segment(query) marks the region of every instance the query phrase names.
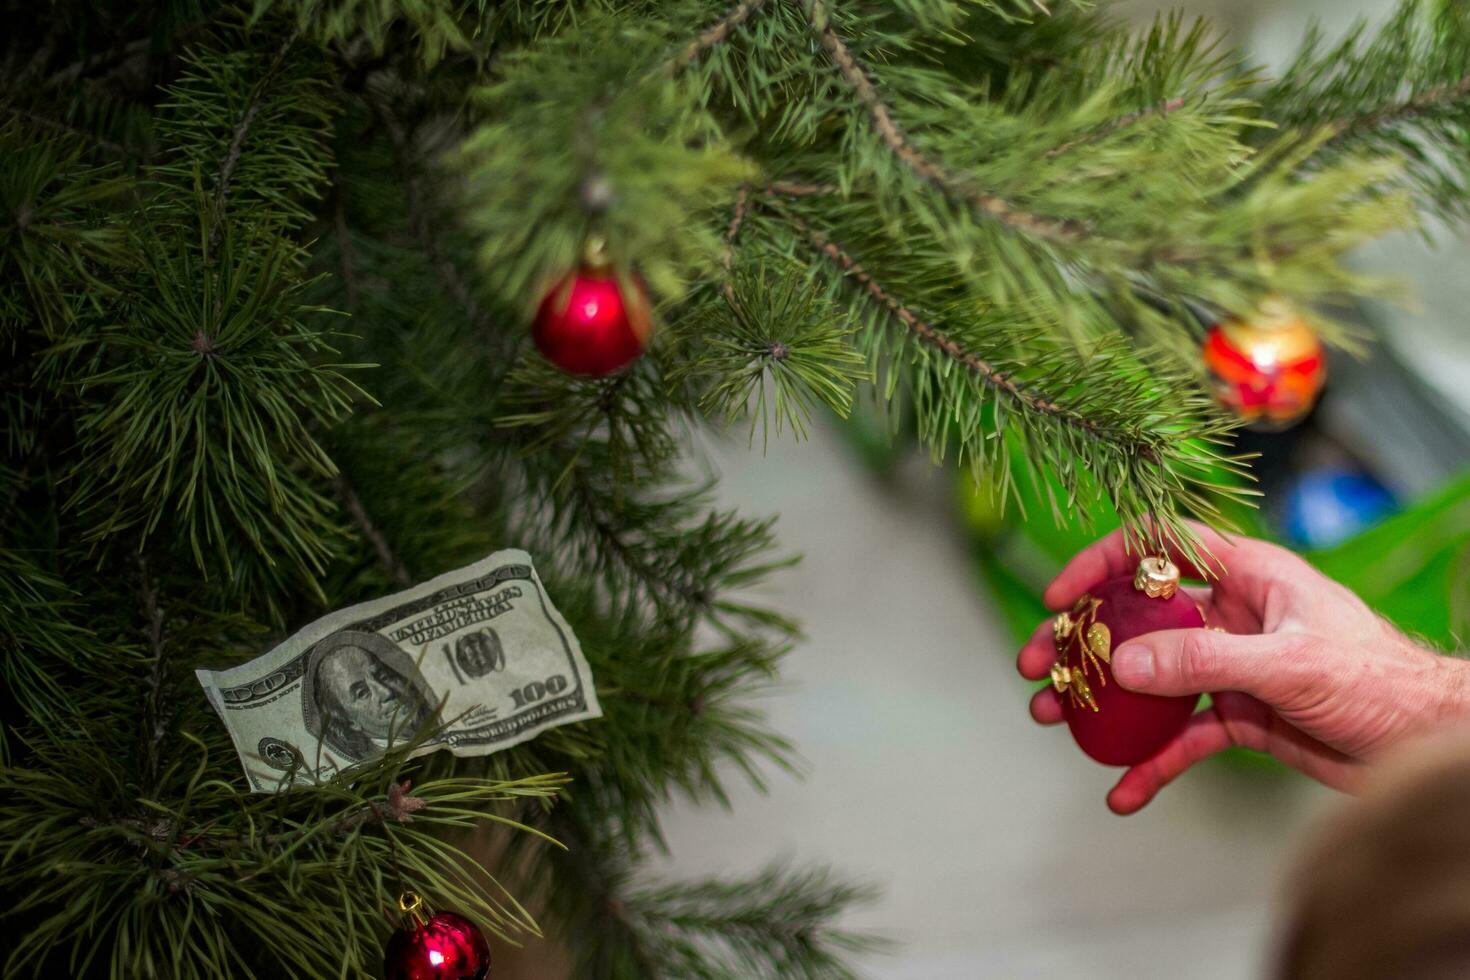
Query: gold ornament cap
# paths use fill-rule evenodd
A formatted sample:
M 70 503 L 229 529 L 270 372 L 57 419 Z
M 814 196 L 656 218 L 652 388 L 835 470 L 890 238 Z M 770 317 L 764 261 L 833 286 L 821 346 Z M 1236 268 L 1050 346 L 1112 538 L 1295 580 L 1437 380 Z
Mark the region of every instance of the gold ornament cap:
M 1155 556 L 1142 559 L 1139 564 L 1135 575 L 1134 584 L 1135 589 L 1144 593 L 1147 597 L 1167 599 L 1176 595 L 1180 581 L 1180 571 L 1176 565 L 1163 556 Z
M 585 240 L 582 247 L 582 266 L 585 271 L 600 274 L 606 274 L 611 270 L 612 266 L 611 258 L 608 252 L 607 241 L 603 236 L 596 234 L 591 234 Z
M 403 915 L 403 920 L 405 927 L 414 928 L 421 928 L 429 923 L 430 917 L 430 911 L 421 896 L 410 890 L 402 893 L 398 899 L 399 910 Z
M 1263 298 L 1249 316 L 1226 319 L 1218 325 L 1226 339 L 1253 362 L 1273 365 L 1290 363 L 1322 354 L 1322 346 L 1316 332 L 1296 308 L 1283 297 L 1273 295 Z

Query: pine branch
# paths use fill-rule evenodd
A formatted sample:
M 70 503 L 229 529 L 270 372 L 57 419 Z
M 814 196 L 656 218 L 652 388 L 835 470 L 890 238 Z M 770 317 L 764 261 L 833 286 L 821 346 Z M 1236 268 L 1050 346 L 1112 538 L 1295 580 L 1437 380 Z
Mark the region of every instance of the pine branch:
M 127 155 L 128 149 L 121 144 L 90 131 L 59 120 L 48 118 L 32 111 L 6 103 L 0 107 L 18 117 L 51 130 L 80 138 L 98 147 L 120 156 Z
M 865 109 L 880 139 L 906 167 L 951 199 L 971 207 L 1006 226 L 1049 242 L 1072 242 L 1082 237 L 1085 229 L 1080 223 L 1031 214 L 999 196 L 977 188 L 916 148 L 900 126 L 866 70 L 832 27 L 825 0 L 804 0 L 812 29 L 841 75 Z
M 389 137 L 395 164 L 404 188 L 409 227 L 443 285 L 462 309 L 468 323 L 484 336 L 500 342 L 503 334 L 484 315 L 469 283 L 457 265 L 442 248 L 429 215 L 429 198 L 421 175 L 411 162 L 411 135 L 386 98 L 370 84 L 365 97 Z
M 1149 108 L 1125 114 L 1114 119 L 1101 124 L 1092 130 L 1074 139 L 1069 140 L 1049 150 L 1044 154 L 1044 158 L 1051 159 L 1065 154 L 1077 148 L 1095 143 L 1112 136 L 1146 119 L 1161 118 L 1183 107 L 1187 100 L 1179 96 Z
M 158 792 L 161 758 L 164 743 L 170 735 L 168 717 L 164 710 L 164 698 L 168 672 L 168 667 L 163 639 L 163 615 L 159 602 L 158 588 L 150 575 L 146 559 L 139 556 L 138 563 L 142 598 L 146 620 L 146 637 L 150 657 L 145 714 L 145 743 L 144 784 L 149 787 L 149 792 Z
M 146 37 L 137 39 L 124 43 L 120 43 L 86 58 L 76 60 L 53 73 L 44 83 L 47 88 L 71 86 L 81 76 L 102 67 L 124 61 L 133 56 L 147 51 L 153 42 L 152 38 Z
M 345 201 L 345 190 L 341 183 L 339 173 L 333 178 L 333 231 L 338 251 L 339 265 L 339 274 L 343 285 L 348 312 L 356 312 L 358 305 L 358 288 L 356 270 L 356 258 L 347 221 Z
M 662 966 L 646 947 L 628 916 L 626 902 L 615 888 L 628 882 L 627 872 L 610 867 L 597 856 L 607 852 L 607 846 L 588 838 L 571 820 L 554 813 L 550 820 L 553 836 L 569 844 L 565 853 L 557 856 L 561 865 L 570 872 L 576 888 L 575 906 L 594 917 L 594 931 L 605 933 L 619 953 L 631 959 L 637 970 L 637 977 L 653 980 L 662 976 Z M 582 945 L 578 952 L 584 959 L 596 956 L 601 944 L 594 942 Z M 599 976 L 610 975 L 608 961 L 618 957 L 604 953 Z M 572 908 L 572 903 L 563 899 L 564 908 Z
M 211 824 L 180 838 L 176 820 L 166 815 L 155 815 L 145 818 L 116 816 L 105 818 L 85 815 L 78 822 L 85 828 L 94 830 L 114 828 L 179 852 L 238 851 L 245 848 L 268 851 L 299 842 L 306 836 L 324 838 L 341 837 L 360 830 L 369 824 L 412 823 L 412 814 L 424 809 L 426 803 L 423 798 L 409 795 L 411 780 L 390 785 L 384 799 L 369 799 L 360 806 L 321 826 L 304 825 L 285 831 L 244 835 L 218 832 Z
M 253 90 L 244 110 L 234 128 L 226 153 L 222 159 L 215 180 L 212 209 L 213 221 L 208 242 L 208 253 L 212 256 L 218 246 L 223 230 L 228 192 L 239 162 L 244 143 L 264 103 L 266 94 L 278 75 L 292 46 L 301 34 L 299 24 L 280 44 L 273 59 Z
M 333 479 L 333 485 L 347 510 L 362 533 L 372 546 L 380 563 L 392 580 L 403 589 L 413 585 L 413 578 L 399 556 L 392 549 L 386 537 L 372 520 L 355 489 L 344 474 L 340 470 Z
M 692 63 L 707 51 L 723 43 L 747 20 L 763 7 L 767 0 L 741 0 L 723 16 L 706 28 L 693 40 L 672 60 L 671 68 L 678 68 Z
M 880 951 L 887 944 L 875 936 L 836 928 L 831 921 L 840 910 L 875 900 L 877 889 L 846 883 L 823 871 L 802 871 L 774 866 L 740 879 L 666 883 L 640 889 L 629 897 L 636 926 L 664 966 L 664 976 L 704 980 L 737 976 L 754 980 L 854 980 L 857 974 L 840 960 L 844 953 Z
M 1371 31 L 1366 21 L 1358 21 L 1337 43 L 1324 50 L 1320 31 L 1313 25 L 1295 58 L 1279 78 L 1261 88 L 1258 97 L 1264 114 L 1290 138 L 1313 147 L 1303 166 L 1314 170 L 1348 153 L 1375 154 L 1402 161 L 1402 173 L 1388 184 L 1406 185 L 1423 202 L 1447 218 L 1462 218 L 1470 211 L 1466 191 L 1470 186 L 1470 156 L 1465 150 L 1470 121 L 1470 9 L 1459 3 L 1425 4 L 1404 0 L 1389 18 Z
M 1320 148 L 1329 149 L 1362 134 L 1412 121 L 1427 113 L 1444 109 L 1466 101 L 1470 94 L 1470 74 L 1454 82 L 1435 85 L 1410 98 L 1344 117 L 1330 124 L 1334 133 Z
M 661 602 L 677 601 L 688 606 L 692 612 L 698 613 L 708 609 L 712 595 L 707 588 L 696 585 L 677 573 L 674 566 L 658 567 L 625 540 L 623 530 L 615 518 L 605 512 L 601 500 L 589 481 L 584 467 L 574 464 L 570 476 L 575 493 L 591 526 L 608 550 Z
M 885 289 L 856 259 L 800 217 L 788 214 L 784 217 L 805 235 L 812 247 L 834 263 L 843 274 L 855 282 L 920 340 L 962 366 L 987 386 L 995 390 L 1024 410 L 1049 417 L 1085 433 L 1089 436 L 1107 441 L 1122 441 L 1119 434 L 1105 430 L 1093 420 L 1061 405 L 1021 383 L 963 347 L 931 323 L 922 319 Z M 1133 451 L 1143 458 L 1158 462 L 1157 452 L 1146 443 L 1127 440 Z

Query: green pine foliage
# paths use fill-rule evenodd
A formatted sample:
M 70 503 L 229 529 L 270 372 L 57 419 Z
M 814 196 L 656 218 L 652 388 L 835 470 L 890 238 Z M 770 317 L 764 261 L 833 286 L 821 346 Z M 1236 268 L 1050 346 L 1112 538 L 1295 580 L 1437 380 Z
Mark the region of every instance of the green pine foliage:
M 1310 32 L 1294 61 L 1263 94 L 1262 109 L 1291 138 L 1327 141 L 1314 154 L 1314 161 L 1333 160 L 1344 154 L 1372 152 L 1402 161 L 1401 183 L 1430 210 L 1449 220 L 1463 220 L 1470 205 L 1470 161 L 1462 150 L 1470 136 L 1470 84 L 1463 69 L 1470 58 L 1470 12 L 1461 4 L 1448 1 L 1403 5 L 1376 31 L 1363 21 L 1330 46 L 1316 28 Z
M 526 0 L 255 0 L 11 3 L 0 48 L 0 832 L 7 976 L 373 976 L 399 891 L 409 887 L 515 943 L 555 937 L 589 978 L 847 977 L 874 940 L 836 922 L 871 893 L 822 870 L 771 869 L 744 880 L 656 883 L 640 867 L 673 798 L 726 804 L 729 782 L 793 769 L 794 751 L 754 707 L 800 633 L 794 621 L 748 597 L 789 561 L 774 521 L 723 511 L 681 463 L 692 427 L 730 425 L 764 441 L 870 398 L 912 418 L 933 456 L 982 470 L 1003 489 L 1037 478 L 1059 512 L 1113 504 L 1137 537 L 1188 539 L 1183 517 L 1219 521 L 1244 472 L 1192 357 L 1204 318 L 1280 293 L 1312 312 L 1375 286 L 1340 262 L 1355 245 L 1428 212 L 1459 218 L 1466 200 L 1470 22 L 1456 4 L 1406 0 L 1395 19 L 1330 47 L 1312 39 L 1282 79 L 1268 79 L 1203 25 L 1171 16 L 1132 32 L 1095 7 L 1005 0 Z M 264 798 L 245 794 L 233 750 L 191 672 L 246 661 L 326 611 L 405 587 L 509 545 L 529 549 L 591 661 L 606 716 L 482 759 L 395 754 L 325 784 Z M 596 235 L 627 282 L 649 290 L 659 323 L 649 352 L 630 370 L 601 380 L 564 376 L 527 344 L 529 311 Z M 503 828 L 493 849 L 465 842 L 487 822 Z M 1351 331 L 1314 312 L 1326 337 L 1350 345 Z

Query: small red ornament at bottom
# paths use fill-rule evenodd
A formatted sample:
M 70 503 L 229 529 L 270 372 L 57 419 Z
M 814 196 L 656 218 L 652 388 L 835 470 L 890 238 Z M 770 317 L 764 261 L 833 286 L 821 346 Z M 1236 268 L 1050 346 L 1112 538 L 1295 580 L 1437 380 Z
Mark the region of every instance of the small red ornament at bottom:
M 549 288 L 536 312 L 533 324 L 533 339 L 540 353 L 560 369 L 571 374 L 601 377 L 612 373 L 635 361 L 644 352 L 651 330 L 651 312 L 644 284 L 635 276 L 619 278 L 607 261 L 600 243 L 592 242 L 582 265 Z
M 404 923 L 389 939 L 385 951 L 384 980 L 487 980 L 490 974 L 491 960 L 489 947 L 482 933 L 470 920 L 454 912 L 442 911 L 427 915 L 421 898 L 412 892 L 399 899 L 400 908 L 405 914 Z
M 1111 673 L 1112 650 L 1125 641 L 1152 631 L 1204 627 L 1204 620 L 1193 600 L 1177 591 L 1178 570 L 1162 558 L 1146 558 L 1134 577 L 1119 577 L 1102 583 L 1056 619 L 1054 633 L 1059 658 L 1051 673 L 1071 734 L 1086 754 L 1104 765 L 1131 766 L 1146 761 L 1183 730 L 1198 703 L 1198 696 L 1164 697 L 1129 691 L 1117 684 Z

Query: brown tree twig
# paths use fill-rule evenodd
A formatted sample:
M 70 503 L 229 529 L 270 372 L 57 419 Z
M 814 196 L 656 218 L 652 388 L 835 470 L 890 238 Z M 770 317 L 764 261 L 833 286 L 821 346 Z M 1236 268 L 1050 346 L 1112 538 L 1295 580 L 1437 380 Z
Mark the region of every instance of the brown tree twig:
M 724 249 L 722 262 L 725 279 L 724 291 L 727 298 L 734 301 L 733 270 L 736 240 L 750 211 L 750 185 L 742 185 L 738 192 L 734 209 L 724 237 Z M 811 183 L 783 180 L 770 183 L 761 188 L 761 194 L 773 196 L 794 197 L 835 194 L 841 190 L 836 185 Z
M 11 527 L 11 519 L 21 496 L 30 481 L 32 465 L 37 454 L 33 452 L 25 458 L 20 467 L 16 472 L 15 478 L 8 490 L 4 507 L 0 511 L 0 543 L 5 540 L 3 536 L 5 529 Z
M 967 180 L 951 172 L 940 163 L 927 157 L 914 146 L 898 123 L 866 70 L 832 27 L 825 0 L 805 0 L 810 26 L 840 74 L 866 110 L 881 140 L 905 166 L 951 199 L 967 205 L 1007 226 L 1048 242 L 1069 243 L 1082 239 L 1084 229 L 1079 222 L 1040 216 L 1024 211 L 1002 197 L 975 187 Z
M 1470 74 L 1456 81 L 1434 86 L 1411 98 L 1339 120 L 1333 124 L 1334 133 L 1323 146 L 1330 146 L 1349 139 L 1361 132 L 1391 123 L 1407 121 L 1443 104 L 1470 97 Z
M 374 550 L 380 563 L 396 584 L 405 588 L 413 584 L 413 580 L 407 568 L 391 547 L 386 537 L 372 520 L 359 496 L 344 474 L 340 471 L 333 479 L 333 485 L 348 512 Z
M 776 195 L 786 197 L 796 197 L 830 195 L 840 193 L 840 188 L 836 185 L 784 180 L 771 182 L 763 188 L 763 192 L 768 195 Z
M 142 600 L 147 621 L 145 628 L 151 659 L 147 682 L 147 695 L 145 705 L 145 744 L 144 781 L 149 787 L 156 788 L 158 780 L 163 743 L 169 734 L 163 707 L 167 675 L 165 649 L 163 641 L 163 613 L 158 600 L 158 589 L 150 573 L 146 559 L 140 556 L 138 562 Z
M 395 165 L 404 184 L 409 227 L 448 293 L 459 304 L 472 327 L 488 335 L 492 328 L 481 310 L 469 283 L 455 264 L 444 252 L 434 234 L 428 207 L 428 198 L 420 174 L 411 164 L 411 135 L 386 100 L 369 85 L 366 98 L 388 136 L 392 146 Z
M 339 254 L 339 271 L 343 283 L 347 308 L 349 312 L 355 312 L 358 298 L 357 279 L 355 272 L 356 258 L 346 217 L 345 196 L 345 189 L 337 178 L 340 173 L 333 178 L 333 227 Z
M 79 137 L 90 142 L 96 146 L 118 155 L 125 155 L 128 151 L 124 145 L 62 121 L 50 118 L 10 104 L 2 104 L 0 108 L 34 124 Z
M 392 822 L 403 824 L 414 822 L 412 815 L 428 805 L 423 798 L 410 795 L 411 780 L 390 785 L 383 799 L 370 799 L 322 827 L 303 827 L 256 836 L 211 834 L 211 823 L 182 839 L 174 841 L 178 828 L 173 818 L 162 814 L 151 815 L 145 818 L 132 817 L 104 819 L 85 815 L 78 822 L 89 830 L 115 827 L 136 834 L 154 843 L 167 844 L 178 850 L 185 850 L 199 845 L 220 850 L 237 850 L 250 845 L 267 848 L 308 835 L 319 833 L 331 837 L 344 835 L 370 823 L 386 824 Z
M 1051 417 L 1094 438 L 1112 441 L 1117 436 L 1089 418 L 1045 396 L 965 348 L 934 325 L 922 319 L 890 293 L 850 254 L 798 216 L 787 214 L 786 218 L 803 233 L 811 245 L 864 290 L 869 296 L 906 326 L 916 338 L 963 366 L 983 383 L 1031 412 Z M 1137 450 L 1143 458 L 1157 460 L 1157 455 L 1152 448 L 1145 445 Z
M 700 55 L 726 41 L 734 32 L 741 25 L 764 6 L 766 0 L 741 0 L 724 15 L 705 29 L 670 61 L 668 66 L 671 71 L 685 66 L 695 61 Z
M 735 297 L 733 278 L 733 273 L 736 239 L 748 213 L 749 205 L 749 187 L 742 184 L 737 194 L 734 210 L 724 237 L 724 249 L 722 262 L 724 275 L 723 289 L 727 299 L 733 302 Z
M 126 61 L 133 56 L 147 52 L 153 41 L 152 37 L 144 37 L 122 44 L 117 45 L 83 59 L 75 61 L 52 74 L 44 83 L 45 88 L 57 88 L 73 84 L 80 76 L 97 68 Z
M 236 125 L 216 178 L 212 206 L 214 221 L 209 238 L 209 252 L 213 253 L 223 232 L 227 194 L 242 153 L 244 142 L 260 111 L 267 91 L 281 70 L 288 52 L 299 36 L 302 28 L 298 25 L 282 42 L 266 71 L 254 87 L 245 109 Z
M 1117 133 L 1147 118 L 1166 116 L 1184 106 L 1187 100 L 1181 96 L 1144 109 L 1125 114 L 1097 125 L 1083 135 L 1054 147 L 1043 154 L 1043 159 L 1051 159 L 1064 154 L 1080 146 L 1093 144 Z
M 622 530 L 603 513 L 597 495 L 580 467 L 574 467 L 571 474 L 572 484 L 594 530 L 609 551 L 615 555 L 625 568 L 640 580 L 657 602 L 661 604 L 671 598 L 683 601 L 693 609 L 702 611 L 709 608 L 712 596 L 704 586 L 691 583 L 649 563 L 625 540 Z

